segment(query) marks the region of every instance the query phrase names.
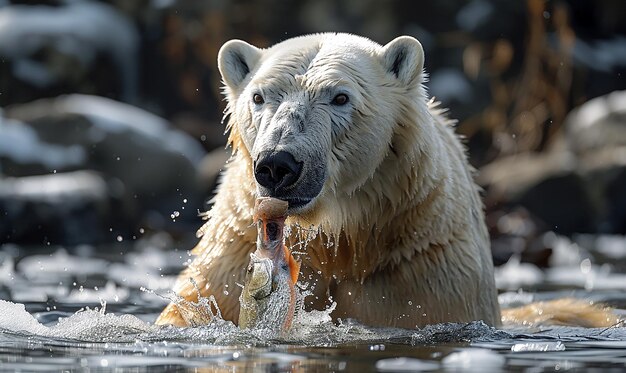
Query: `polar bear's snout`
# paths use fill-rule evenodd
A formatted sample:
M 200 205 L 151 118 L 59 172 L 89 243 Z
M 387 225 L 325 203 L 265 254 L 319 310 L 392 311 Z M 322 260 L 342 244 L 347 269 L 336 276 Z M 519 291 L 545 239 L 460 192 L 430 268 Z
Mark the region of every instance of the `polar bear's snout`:
M 274 196 L 280 196 L 281 192 L 293 186 L 299 178 L 302 170 L 302 162 L 297 162 L 291 153 L 284 151 L 270 152 L 272 151 L 262 151 L 259 155 L 255 163 L 254 173 L 257 183 L 263 187 L 268 189 Z
M 296 147 L 291 147 L 298 152 L 281 149 L 264 150 L 259 152 L 254 162 L 253 169 L 259 196 L 277 198 L 287 201 L 291 212 L 295 212 L 308 206 L 318 195 L 322 189 L 325 179 L 325 168 L 320 160 L 321 154 L 311 154 L 304 149 Z

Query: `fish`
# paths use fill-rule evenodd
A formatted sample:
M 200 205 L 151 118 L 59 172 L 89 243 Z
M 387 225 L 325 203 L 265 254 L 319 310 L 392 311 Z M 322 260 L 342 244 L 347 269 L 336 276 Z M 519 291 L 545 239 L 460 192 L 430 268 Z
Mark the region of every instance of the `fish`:
M 295 285 L 298 279 L 300 271 L 300 262 L 296 261 L 291 252 L 284 244 L 284 231 L 288 202 L 268 197 L 263 197 L 256 200 L 254 218 L 257 228 L 257 244 L 256 251 L 250 254 L 250 261 L 246 269 L 246 274 L 240 299 L 240 308 L 238 324 L 241 329 L 266 328 L 281 334 L 286 333 L 291 327 L 296 313 L 297 297 Z

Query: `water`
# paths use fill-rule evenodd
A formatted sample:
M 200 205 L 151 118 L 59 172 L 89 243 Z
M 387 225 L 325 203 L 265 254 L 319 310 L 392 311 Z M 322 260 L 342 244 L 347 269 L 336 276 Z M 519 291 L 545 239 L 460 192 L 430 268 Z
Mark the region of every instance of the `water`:
M 470 371 L 541 371 L 622 368 L 626 365 L 626 328 L 622 326 L 596 329 L 545 326 L 492 328 L 482 323 L 433 325 L 419 330 L 368 327 L 353 320 L 332 323 L 326 313 L 307 314 L 293 331 L 280 339 L 263 330 L 241 331 L 231 323 L 217 318 L 210 325 L 191 328 L 162 327 L 151 324 L 168 301 L 142 287 L 163 295 L 170 288 L 178 272 L 191 258 L 185 249 L 193 243 L 174 243 L 167 235 L 158 234 L 131 242 L 124 242 L 106 247 L 83 246 L 66 248 L 48 246 L 27 248 L 10 245 L 0 246 L 0 300 L 0 337 L 0 371 L 84 370 L 159 371 L 208 369 L 212 370 L 329 371 Z M 510 292 L 500 297 L 503 307 L 572 295 L 610 304 L 618 308 L 618 313 L 626 316 L 626 280 L 613 268 L 624 268 L 624 252 L 613 250 L 605 264 L 592 252 L 581 256 L 580 251 L 563 249 L 550 270 L 539 272 L 513 261 L 499 269 L 499 277 L 508 272 L 508 281 L 498 281 L 501 288 L 516 289 L 515 278 L 523 282 L 532 292 Z M 624 237 L 601 242 L 613 242 L 599 251 L 605 253 Z M 520 273 L 531 273 L 535 276 L 514 276 Z

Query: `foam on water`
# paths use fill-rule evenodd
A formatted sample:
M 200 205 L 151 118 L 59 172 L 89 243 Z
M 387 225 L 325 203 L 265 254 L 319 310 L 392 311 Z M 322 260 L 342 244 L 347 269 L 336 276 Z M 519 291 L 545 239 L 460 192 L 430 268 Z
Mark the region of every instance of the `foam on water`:
M 42 324 L 26 311 L 24 305 L 0 300 L 0 329 L 10 332 L 59 339 L 68 339 L 83 342 L 108 342 L 125 343 L 141 341 L 181 341 L 220 345 L 243 345 L 264 346 L 284 343 L 311 346 L 332 346 L 350 343 L 385 341 L 392 341 L 396 343 L 413 344 L 451 342 L 466 342 L 475 339 L 492 340 L 502 338 L 509 338 L 510 334 L 492 328 L 481 322 L 466 324 L 442 324 L 431 326 L 418 330 L 368 327 L 353 320 L 345 320 L 335 324 L 330 315 L 334 308 L 334 304 L 324 311 L 307 311 L 300 309 L 294 321 L 294 325 L 287 334 L 278 335 L 271 329 L 261 326 L 248 330 L 241 330 L 231 322 L 223 319 L 214 298 L 202 298 L 197 302 L 186 301 L 172 294 L 167 294 L 166 297 L 175 302 L 186 312 L 192 313 L 194 321 L 202 320 L 202 324 L 198 323 L 193 327 L 158 326 L 141 320 L 133 315 L 126 314 L 118 315 L 106 312 L 106 303 L 99 309 L 83 309 L 66 318 L 61 318 L 56 325 L 48 326 Z
M 74 339 L 82 341 L 99 342 L 113 341 L 122 342 L 131 342 L 135 340 L 134 336 L 151 330 L 152 326 L 131 315 L 123 315 L 119 316 L 105 313 L 105 306 L 100 310 L 94 310 L 86 309 L 78 312 L 67 318 L 61 318 L 56 326 L 49 327 L 41 324 L 30 314 L 26 311 L 24 305 L 0 300 L 0 328 L 10 332 L 21 333 L 53 338 L 68 339 Z

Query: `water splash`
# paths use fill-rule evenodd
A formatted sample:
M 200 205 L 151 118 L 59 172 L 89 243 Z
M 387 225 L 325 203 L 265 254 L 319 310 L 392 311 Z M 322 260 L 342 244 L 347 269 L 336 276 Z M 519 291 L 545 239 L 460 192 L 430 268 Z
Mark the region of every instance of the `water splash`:
M 320 230 L 312 227 L 304 227 L 297 223 L 291 225 L 285 226 L 284 237 L 296 240 L 289 247 L 289 248 L 293 255 L 297 255 L 298 256 L 306 254 L 306 247 L 320 234 Z
M 199 288 L 196 282 L 193 278 L 189 278 L 190 283 L 192 284 L 197 293 L 198 302 L 190 301 L 180 296 L 172 291 L 168 291 L 164 293 L 158 293 L 141 286 L 140 290 L 146 292 L 154 294 L 175 304 L 186 323 L 192 327 L 207 325 L 220 321 L 224 321 L 220 309 L 214 296 L 206 297 L 202 296 Z

